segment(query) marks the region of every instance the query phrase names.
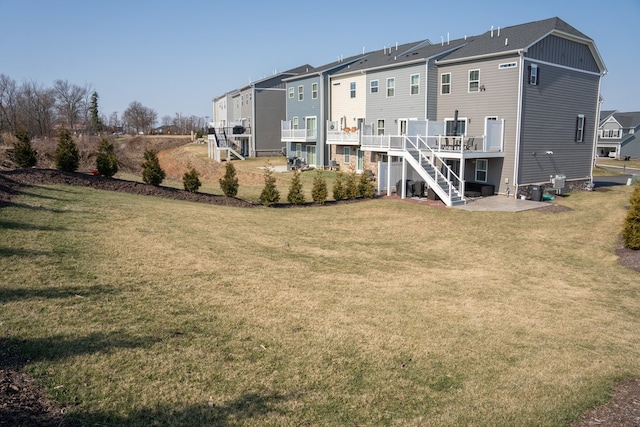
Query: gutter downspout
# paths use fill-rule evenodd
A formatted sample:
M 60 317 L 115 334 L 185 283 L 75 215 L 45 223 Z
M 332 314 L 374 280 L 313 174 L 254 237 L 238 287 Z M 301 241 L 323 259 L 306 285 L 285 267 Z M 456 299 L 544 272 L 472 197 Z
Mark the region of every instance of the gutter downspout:
M 316 140 L 316 144 L 318 148 L 320 159 L 320 164 L 324 167 L 328 165 L 328 163 L 325 158 L 325 149 L 326 145 L 325 134 L 325 130 L 326 124 L 324 118 L 325 118 L 324 105 L 324 83 L 325 77 L 321 73 L 319 76 L 319 93 L 320 101 L 319 116 L 316 124 L 317 130 L 318 135 Z
M 593 151 L 592 152 L 592 162 L 590 170 L 589 181 L 591 183 L 593 183 L 593 169 L 596 163 L 598 133 L 599 121 L 601 106 L 603 101 L 601 98 L 601 84 L 604 73 L 602 73 L 598 83 L 598 91 L 596 107 L 596 115 L 594 121 Z M 617 148 L 616 154 L 618 155 L 620 151 L 620 148 Z M 595 125 L 596 122 L 598 125 Z
M 514 198 L 517 198 L 518 189 L 519 183 L 518 178 L 519 174 L 519 170 L 521 138 L 522 114 L 523 105 L 524 69 L 524 50 L 519 50 L 520 58 L 520 74 L 518 86 L 518 103 L 516 123 L 516 139 L 514 159 L 514 174 L 513 178 L 514 192 Z
M 252 121 L 251 126 L 252 126 L 250 150 L 250 157 L 256 157 L 256 122 L 257 124 L 256 115 L 256 89 L 254 84 L 252 87 Z

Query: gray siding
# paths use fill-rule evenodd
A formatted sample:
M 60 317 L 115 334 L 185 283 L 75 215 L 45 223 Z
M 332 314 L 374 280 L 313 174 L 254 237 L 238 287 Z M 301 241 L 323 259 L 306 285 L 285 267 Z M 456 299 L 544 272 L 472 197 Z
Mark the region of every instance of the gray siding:
M 385 119 L 385 135 L 397 135 L 399 130 L 397 119 L 404 119 L 415 118 L 422 121 L 426 118 L 425 99 L 426 77 L 426 67 L 424 62 L 416 65 L 406 66 L 375 72 L 371 72 L 367 74 L 365 93 L 366 93 L 366 122 L 375 125 L 378 119 Z M 419 94 L 410 95 L 410 76 L 414 74 L 420 74 Z M 395 96 L 387 98 L 387 78 L 395 77 Z M 379 93 L 369 93 L 371 80 L 379 80 Z
M 550 175 L 563 174 L 569 179 L 582 179 L 590 176 L 594 136 L 598 126 L 597 108 L 599 77 L 600 76 L 545 64 L 538 64 L 540 75 L 539 85 L 528 85 L 528 75 L 524 72 L 523 91 L 523 117 L 522 121 L 519 184 L 549 182 Z M 576 121 L 579 114 L 585 115 L 585 127 L 584 142 L 575 142 Z M 525 68 L 533 62 L 525 61 Z M 547 155 L 546 151 L 552 151 L 554 155 Z
M 281 121 L 285 119 L 285 90 L 264 90 L 256 89 L 254 102 L 256 111 L 256 117 L 254 118 L 253 131 L 256 153 L 257 156 L 278 152 L 285 145 L 281 141 Z
M 548 36 L 529 48 L 526 55 L 527 58 L 540 61 L 557 64 L 568 67 L 596 73 L 600 72 L 599 68 L 588 46 L 583 44 L 555 36 Z
M 437 103 L 439 88 L 439 77 L 438 68 L 435 64 L 435 61 L 431 60 L 427 66 L 426 87 L 426 120 L 437 120 Z
M 503 192 L 509 187 L 513 191 L 513 178 L 514 174 L 517 131 L 518 89 L 520 78 L 520 63 L 518 55 L 503 58 L 466 63 L 449 64 L 439 67 L 438 78 L 438 93 L 440 93 L 440 75 L 444 73 L 451 73 L 451 93 L 446 95 L 438 95 L 438 109 L 437 120 L 442 120 L 453 117 L 456 109 L 460 118 L 466 118 L 472 120 L 467 123 L 467 136 L 480 136 L 484 134 L 486 117 L 496 117 L 500 120 L 504 120 L 504 150 L 505 156 L 503 162 L 489 161 L 488 182 L 496 186 L 496 191 Z M 484 91 L 468 93 L 468 80 L 469 70 L 480 70 L 480 85 L 484 87 Z M 516 62 L 518 66 L 509 68 L 499 68 L 499 64 Z M 509 184 L 505 184 L 508 178 Z
M 294 98 L 292 99 L 286 98 L 287 120 L 291 120 L 294 117 L 298 117 L 300 121 L 300 127 L 302 127 L 303 117 L 314 116 L 318 117 L 318 126 L 320 126 L 319 121 L 321 117 L 320 111 L 322 91 L 320 87 L 321 83 L 321 80 L 319 76 L 313 76 L 315 77 L 287 82 L 287 89 L 292 86 L 294 89 Z M 318 99 L 312 99 L 312 83 L 318 83 Z M 303 85 L 304 91 L 304 97 L 303 101 L 298 101 L 298 87 Z

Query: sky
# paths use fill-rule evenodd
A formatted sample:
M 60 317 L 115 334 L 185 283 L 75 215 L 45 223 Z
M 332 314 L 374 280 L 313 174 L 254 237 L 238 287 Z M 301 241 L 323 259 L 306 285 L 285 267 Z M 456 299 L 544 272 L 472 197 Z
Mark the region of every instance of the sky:
M 617 0 L 611 3 L 592 0 L 539 0 L 535 2 L 459 0 L 455 2 L 396 0 L 387 4 L 360 0 L 325 0 L 314 2 L 283 0 L 260 1 L 196 0 L 112 0 L 108 1 L 52 0 L 0 0 L 0 72 L 19 83 L 34 82 L 50 88 L 57 79 L 81 86 L 89 86 L 99 94 L 99 112 L 107 117 L 115 111 L 120 115 L 133 100 L 155 110 L 160 118 L 174 115 L 212 117 L 212 98 L 270 75 L 306 64 L 318 66 L 349 56 L 393 45 L 428 39 L 434 42 L 480 34 L 494 28 L 511 26 L 557 16 L 594 40 L 607 68 L 601 89 L 605 110 L 640 111 L 640 90 L 634 78 L 640 68 L 640 0 Z

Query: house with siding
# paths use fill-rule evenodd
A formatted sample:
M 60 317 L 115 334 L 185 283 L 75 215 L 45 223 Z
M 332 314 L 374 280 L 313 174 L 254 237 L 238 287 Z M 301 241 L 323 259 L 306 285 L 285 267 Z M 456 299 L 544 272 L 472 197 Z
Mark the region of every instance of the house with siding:
M 605 157 L 610 157 L 621 160 L 640 157 L 640 138 L 638 134 L 640 131 L 640 112 L 601 111 L 598 131 L 597 150 L 598 156 Z
M 596 132 L 599 115 L 600 79 L 607 71 L 592 39 L 557 17 L 504 28 L 492 28 L 483 34 L 436 45 L 425 42 L 386 51 L 387 66 L 368 62 L 356 73 L 353 66 L 331 76 L 331 125 L 338 126 L 341 117 L 360 131 L 356 142 L 348 151 L 350 163 L 352 149 L 372 153 L 369 164 L 378 177 L 378 182 L 390 194 L 396 182 L 421 182 L 449 205 L 464 203 L 466 196 L 500 194 L 514 197 L 529 194 L 532 187 L 550 182 L 554 187 L 583 185 L 591 180 L 591 169 L 595 152 Z M 366 99 L 347 105 L 345 88 L 351 85 L 350 77 L 354 83 L 367 86 Z M 327 142 L 335 147 L 335 156 L 340 157 L 340 143 Z M 396 188 L 404 198 L 409 187 L 404 185 Z M 416 62 L 401 59 L 415 57 Z M 328 132 L 328 138 L 338 138 Z
M 281 141 L 285 144 L 289 164 L 293 164 L 293 159 L 300 159 L 309 166 L 316 167 L 324 167 L 329 166 L 329 153 L 327 149 L 324 123 L 328 118 L 330 89 L 328 85 L 330 75 L 348 66 L 364 55 L 357 55 L 314 68 L 305 73 L 285 79 L 287 96 L 286 103 L 286 119 L 281 122 Z
M 230 152 L 241 158 L 248 157 L 267 156 L 280 154 L 284 145 L 281 141 L 280 132 L 281 122 L 286 116 L 286 85 L 284 79 L 309 71 L 312 67 L 307 64 L 267 77 L 213 98 L 213 121 L 210 125 L 208 138 L 209 150 L 209 157 L 221 160 L 220 151 Z

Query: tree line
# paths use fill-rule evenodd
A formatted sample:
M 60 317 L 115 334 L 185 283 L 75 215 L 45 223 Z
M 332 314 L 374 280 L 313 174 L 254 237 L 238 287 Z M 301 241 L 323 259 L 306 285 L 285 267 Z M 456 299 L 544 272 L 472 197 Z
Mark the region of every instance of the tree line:
M 66 80 L 56 80 L 51 88 L 33 81 L 18 83 L 7 75 L 0 74 L 0 133 L 6 132 L 11 133 L 25 132 L 33 138 L 55 136 L 64 128 L 76 134 L 92 134 L 115 133 L 145 134 L 158 133 L 185 134 L 206 128 L 205 119 L 194 116 L 187 116 L 177 113 L 173 116 L 164 116 L 161 120 L 162 128 L 157 128 L 158 114 L 154 109 L 147 107 L 136 101 L 132 101 L 122 113 L 115 112 L 105 115 L 99 109 L 99 95 L 89 83 L 82 86 L 71 83 Z

